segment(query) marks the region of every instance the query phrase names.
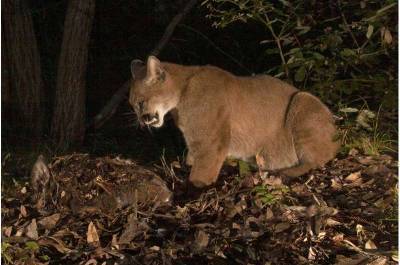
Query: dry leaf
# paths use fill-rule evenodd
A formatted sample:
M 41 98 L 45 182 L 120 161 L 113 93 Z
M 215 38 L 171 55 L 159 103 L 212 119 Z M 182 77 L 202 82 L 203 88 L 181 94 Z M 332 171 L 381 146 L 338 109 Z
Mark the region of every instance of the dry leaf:
M 98 246 L 92 254 L 91 257 L 95 259 L 110 259 L 110 256 L 104 248 L 99 247 Z
M 365 236 L 365 232 L 364 228 L 361 224 L 357 224 L 356 227 L 356 231 L 357 235 L 360 240 L 363 240 Z
M 155 245 L 155 246 L 150 247 L 149 249 L 155 251 L 160 251 L 160 247 Z
M 390 171 L 390 169 L 383 165 L 370 165 L 369 167 L 364 170 L 363 171 L 364 174 L 372 176 L 375 176 L 376 174 L 381 175 L 385 175 L 389 173 Z
M 326 234 L 326 232 L 324 231 L 322 232 L 320 232 L 317 237 L 319 241 L 320 240 L 321 240 L 325 238 Z
M 365 244 L 365 249 L 371 250 L 372 249 L 377 249 L 376 245 L 375 244 L 372 240 L 368 240 Z
M 252 175 L 248 174 L 247 176 L 246 174 L 240 184 L 242 188 L 253 188 L 256 183 L 258 183 L 258 179 L 255 179 Z
M 393 201 L 393 196 L 386 196 L 388 197 L 378 199 L 378 200 L 374 202 L 374 204 L 377 208 L 382 209 L 386 209 Z
M 277 224 L 276 223 L 274 231 L 277 233 L 283 232 L 284 231 L 291 227 L 291 225 L 290 224 L 285 222 L 282 222 Z
M 98 264 L 96 260 L 92 258 L 93 259 L 88 260 L 84 265 L 97 265 Z
M 386 257 L 380 257 L 371 262 L 366 265 L 383 265 L 387 264 L 388 260 Z
M 240 230 L 241 228 L 242 227 L 238 224 L 234 222 L 232 224 L 232 229 L 236 229 Z
M 57 213 L 50 216 L 45 217 L 39 220 L 38 223 L 46 229 L 51 229 L 56 225 L 60 218 L 60 214 L 58 213 Z
M 181 207 L 178 205 L 177 204 L 176 211 L 177 209 L 176 216 L 177 218 L 181 219 L 185 219 L 188 215 L 189 210 L 186 206 L 182 207 Z
M 370 165 L 376 163 L 376 162 L 372 156 L 367 156 L 365 157 L 357 157 L 357 161 L 362 164 L 365 165 Z
M 172 167 L 176 168 L 181 169 L 181 166 L 179 162 L 177 161 L 173 161 L 171 164 Z
M 326 225 L 331 227 L 341 225 L 342 223 L 335 220 L 331 218 L 328 218 L 326 221 Z
M 347 184 L 346 185 L 346 186 L 355 187 L 362 185 L 363 181 L 362 182 L 361 172 L 359 171 L 357 172 L 352 173 L 345 178 L 345 181 L 349 183 Z
M 341 182 L 338 181 L 334 178 L 332 178 L 331 181 L 331 186 L 333 190 L 341 190 L 343 185 L 342 186 Z
M 36 219 L 32 219 L 31 223 L 25 228 L 25 235 L 30 238 L 36 240 L 37 240 L 39 236 L 38 235 Z
M 128 222 L 118 241 L 118 244 L 128 244 L 137 236 L 142 233 L 144 233 L 149 230 L 149 226 L 145 223 L 143 222 L 139 222 L 133 214 L 131 214 L 128 218 Z
M 366 36 L 369 40 L 372 35 L 374 28 L 374 26 L 370 24 L 368 27 L 366 35 Z
M 207 247 L 207 246 L 209 242 L 209 235 L 202 230 L 198 230 L 195 235 L 195 238 L 194 247 L 196 251 L 200 251 Z
M 98 245 L 99 245 L 99 238 L 95 225 L 94 226 L 93 222 L 90 222 L 88 226 L 87 235 L 87 241 L 89 244 Z
M 6 237 L 10 237 L 12 233 L 12 226 L 8 226 L 10 227 L 5 227 L 3 228 L 3 232 Z
M 265 178 L 263 181 L 263 185 L 277 186 L 281 186 L 282 184 L 282 179 L 279 177 L 272 176 Z
M 353 148 L 351 149 L 350 150 L 348 154 L 351 156 L 354 156 L 360 153 L 359 152 L 357 149 Z
M 393 40 L 393 38 L 391 32 L 386 27 L 382 27 L 381 31 L 381 35 L 383 42 L 387 44 L 391 44 Z
M 20 192 L 23 194 L 26 194 L 27 192 L 27 188 L 24 186 L 21 190 Z
M 371 179 L 364 183 L 360 185 L 361 188 L 365 188 L 375 183 L 375 180 L 376 179 L 372 178 Z
M 336 256 L 335 265 L 357 265 L 364 264 L 365 261 L 369 258 L 365 256 L 360 254 L 357 254 L 350 257 L 347 257 L 343 255 L 338 255 Z
M 22 236 L 23 232 L 24 232 L 24 228 L 20 228 L 20 230 L 19 228 L 15 234 L 16 237 L 18 237 Z
M 360 177 L 361 179 L 361 173 L 359 170 L 358 172 L 352 173 L 345 178 L 346 181 L 349 182 L 353 182 L 359 179 Z
M 119 248 L 117 235 L 115 234 L 113 234 L 111 242 L 111 246 L 113 250 L 114 249 L 118 250 Z
M 272 209 L 269 207 L 266 209 L 265 216 L 266 220 L 271 220 L 274 216 Z
M 38 240 L 38 244 L 42 246 L 46 246 L 48 247 L 50 246 L 55 248 L 58 252 L 63 254 L 67 253 L 71 251 L 71 249 L 67 248 L 62 240 L 58 239 L 54 237 L 42 237 Z
M 128 223 L 126 227 L 122 233 L 118 241 L 118 244 L 127 244 L 131 242 L 135 237 L 138 233 L 138 226 L 136 218 L 132 217 L 134 216 L 132 214 L 128 219 Z
M 342 233 L 338 233 L 340 234 L 336 234 L 332 239 L 336 243 L 343 241 L 344 237 L 344 234 Z
M 82 237 L 74 231 L 72 231 L 67 228 L 64 229 L 60 230 L 59 230 L 52 235 L 54 237 L 58 238 L 62 238 L 66 236 L 71 236 L 71 235 L 76 239 L 82 239 Z
M 257 153 L 255 157 L 256 159 L 256 164 L 257 164 L 260 169 L 261 167 L 261 169 L 266 167 L 266 162 L 264 156 L 263 156 L 258 153 Z
M 313 247 L 309 247 L 308 258 L 308 260 L 315 260 L 317 254 L 314 248 Z
M 25 218 L 26 216 L 27 218 L 28 213 L 27 215 L 27 211 L 24 205 L 22 205 L 21 204 L 20 209 L 21 216 Z

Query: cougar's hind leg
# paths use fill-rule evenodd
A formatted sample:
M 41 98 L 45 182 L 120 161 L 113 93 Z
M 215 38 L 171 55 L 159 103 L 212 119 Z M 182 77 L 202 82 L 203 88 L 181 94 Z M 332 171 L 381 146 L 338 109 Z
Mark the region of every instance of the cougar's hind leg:
M 299 162 L 301 163 L 293 167 L 281 170 L 280 172 L 287 176 L 292 177 L 297 177 L 303 175 L 315 167 L 314 165 L 306 161 L 307 162 Z
M 336 155 L 339 145 L 334 139 L 336 132 L 332 116 L 328 108 L 314 96 L 305 92 L 299 92 L 293 99 L 290 107 L 285 125 L 292 131 L 294 138 L 296 152 L 300 162 L 299 164 L 280 171 L 289 176 L 299 176 L 304 174 L 314 168 L 322 166 Z

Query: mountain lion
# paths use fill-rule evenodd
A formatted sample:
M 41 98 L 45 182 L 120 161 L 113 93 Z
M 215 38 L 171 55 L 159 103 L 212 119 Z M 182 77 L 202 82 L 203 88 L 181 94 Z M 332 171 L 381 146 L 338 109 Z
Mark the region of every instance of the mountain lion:
M 262 157 L 262 169 L 278 171 L 288 176 L 300 176 L 313 168 L 321 166 L 335 157 L 340 143 L 334 140 L 336 131 L 332 115 L 328 108 L 316 97 L 306 92 L 302 92 L 290 85 L 276 78 L 265 75 L 246 77 L 236 76 L 215 66 L 186 66 L 161 62 L 155 56 L 150 56 L 145 64 L 139 60 L 133 60 L 131 64 L 132 79 L 129 100 L 137 115 L 141 125 L 159 127 L 163 125 L 165 115 L 170 111 L 176 124 L 183 133 L 188 149 L 187 164 L 192 166 L 189 179 L 194 186 L 199 187 L 210 185 L 216 181 L 221 167 L 226 157 L 231 156 L 246 160 L 256 157 Z

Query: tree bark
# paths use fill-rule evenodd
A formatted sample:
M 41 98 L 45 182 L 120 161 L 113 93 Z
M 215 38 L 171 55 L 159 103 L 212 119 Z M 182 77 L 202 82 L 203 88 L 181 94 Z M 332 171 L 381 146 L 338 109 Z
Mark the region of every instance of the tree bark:
M 33 141 L 41 137 L 43 130 L 43 116 L 44 118 L 43 99 L 44 93 L 41 72 L 40 58 L 31 15 L 25 0 L 4 0 L 2 14 L 2 27 L 3 31 L 2 38 L 3 41 L 2 52 L 3 65 L 2 70 L 2 92 L 2 103 L 6 105 L 1 109 L 6 110 L 5 122 L 13 124 L 7 125 L 15 128 L 19 136 L 27 137 Z
M 58 66 L 55 104 L 51 130 L 51 134 L 58 147 L 64 149 L 71 147 L 73 145 L 79 145 L 83 142 L 85 131 L 85 111 L 86 107 L 85 103 L 86 91 L 86 71 L 88 55 L 88 47 L 94 14 L 95 8 L 95 0 L 70 0 L 68 7 L 64 25 L 64 30 L 63 39 Z

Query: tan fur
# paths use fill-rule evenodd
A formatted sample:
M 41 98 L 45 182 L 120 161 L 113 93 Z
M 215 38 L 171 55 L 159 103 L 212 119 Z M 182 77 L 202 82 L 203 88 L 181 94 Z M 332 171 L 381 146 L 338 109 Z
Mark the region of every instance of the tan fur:
M 149 113 L 151 118 L 157 112 L 172 112 L 175 122 L 182 132 L 188 147 L 187 163 L 192 166 L 189 180 L 197 187 L 209 185 L 216 181 L 223 162 L 228 155 L 242 159 L 249 159 L 257 154 L 262 156 L 265 161 L 264 170 L 278 170 L 289 176 L 299 176 L 316 167 L 322 166 L 336 155 L 340 143 L 333 141 L 336 131 L 331 113 L 325 105 L 316 97 L 306 92 L 300 92 L 292 86 L 278 79 L 264 75 L 249 77 L 239 77 L 213 66 L 185 66 L 160 62 L 154 57 L 149 57 L 147 66 L 132 65 L 132 73 L 135 79 L 132 83 L 130 94 L 130 102 L 135 109 L 141 122 L 144 114 Z M 158 127 L 162 125 L 162 116 L 158 123 L 156 118 L 152 125 Z M 140 111 L 137 103 L 141 101 L 144 106 Z

